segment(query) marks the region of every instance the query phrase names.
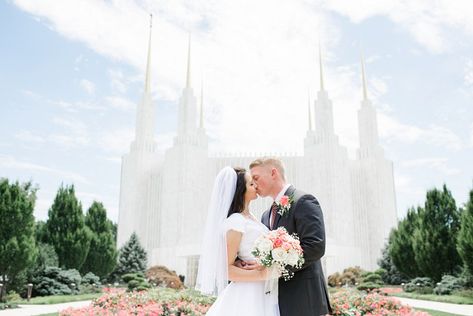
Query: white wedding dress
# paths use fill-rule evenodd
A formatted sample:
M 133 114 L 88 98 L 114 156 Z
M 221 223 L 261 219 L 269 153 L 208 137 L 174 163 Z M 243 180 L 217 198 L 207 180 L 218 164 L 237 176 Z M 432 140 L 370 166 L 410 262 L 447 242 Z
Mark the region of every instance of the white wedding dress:
M 276 296 L 264 293 L 265 281 L 255 281 L 253 282 L 232 282 L 226 287 L 206 314 L 208 316 L 279 316 L 279 310 Z M 261 235 L 268 232 L 268 228 L 262 223 L 252 219 L 247 218 L 238 213 L 234 213 L 229 218 L 225 219 L 223 226 L 224 231 L 233 230 L 243 233 L 238 253 L 238 257 L 245 261 L 251 261 L 256 259 L 251 253 L 253 249 L 255 240 Z

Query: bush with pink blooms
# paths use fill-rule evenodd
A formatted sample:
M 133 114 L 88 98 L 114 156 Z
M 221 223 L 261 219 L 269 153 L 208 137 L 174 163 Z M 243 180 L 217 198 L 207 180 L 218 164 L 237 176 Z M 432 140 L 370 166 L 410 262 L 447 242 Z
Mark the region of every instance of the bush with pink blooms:
M 396 315 L 429 316 L 429 314 L 424 312 L 418 312 L 414 311 L 409 307 L 401 304 L 400 300 L 375 293 L 367 294 L 364 292 L 353 289 L 343 289 L 331 295 L 331 302 L 333 310 L 333 315 L 348 316 L 361 316 L 388 315 L 386 316 Z
M 103 295 L 92 302 L 90 306 L 82 308 L 68 308 L 60 313 L 61 316 L 98 315 L 139 315 L 162 316 L 204 316 L 216 298 L 204 296 L 194 290 L 185 290 L 179 291 L 167 288 L 156 288 L 148 291 L 130 292 L 126 292 L 125 289 L 105 289 Z

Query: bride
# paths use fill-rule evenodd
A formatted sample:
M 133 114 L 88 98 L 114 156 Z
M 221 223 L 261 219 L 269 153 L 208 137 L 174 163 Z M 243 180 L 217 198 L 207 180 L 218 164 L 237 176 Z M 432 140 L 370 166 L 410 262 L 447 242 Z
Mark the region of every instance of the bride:
M 267 232 L 268 228 L 255 218 L 249 211 L 249 203 L 257 197 L 255 184 L 246 170 L 241 168 L 224 167 L 218 174 L 215 181 L 210 203 L 204 235 L 197 279 L 196 288 L 205 294 L 218 294 L 217 300 L 207 312 L 206 316 L 242 316 L 275 316 L 280 315 L 276 295 L 265 294 L 264 287 L 268 272 L 266 268 L 247 270 L 235 266 L 236 257 L 246 262 L 256 260 L 251 253 L 255 240 L 262 234 Z

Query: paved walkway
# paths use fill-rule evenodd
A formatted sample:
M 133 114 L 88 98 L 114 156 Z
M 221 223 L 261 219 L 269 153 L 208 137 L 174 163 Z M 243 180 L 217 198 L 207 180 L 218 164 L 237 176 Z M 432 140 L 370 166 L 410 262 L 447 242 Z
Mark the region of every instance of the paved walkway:
M 473 305 L 466 305 L 446 303 L 412 299 L 399 297 L 394 297 L 400 300 L 403 304 L 408 305 L 412 307 L 423 308 L 440 311 L 446 312 L 454 314 L 463 315 L 473 316 Z
M 11 309 L 0 311 L 0 316 L 28 316 L 45 314 L 52 313 L 56 313 L 69 307 L 73 307 L 75 308 L 88 306 L 92 302 L 89 300 L 87 301 L 83 301 L 64 303 L 59 304 L 43 305 L 19 305 L 20 308 Z
M 47 305 L 20 305 L 20 308 L 0 311 L 0 316 L 28 316 L 45 314 L 58 312 L 72 306 L 75 308 L 88 306 L 91 302 L 89 299 L 88 301 L 84 301 Z M 395 297 L 398 299 L 404 304 L 414 307 L 423 308 L 440 311 L 461 315 L 473 316 L 473 305 L 465 305 L 445 303 L 421 300 L 416 300 L 407 298 Z

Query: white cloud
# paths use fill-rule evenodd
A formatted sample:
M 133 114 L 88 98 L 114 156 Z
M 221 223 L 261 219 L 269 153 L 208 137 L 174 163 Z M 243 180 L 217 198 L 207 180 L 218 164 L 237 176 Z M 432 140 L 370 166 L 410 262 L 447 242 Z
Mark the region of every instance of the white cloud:
M 38 135 L 30 131 L 26 130 L 22 130 L 15 134 L 15 138 L 16 138 L 21 141 L 25 142 L 34 143 L 44 143 L 45 141 L 44 137 Z
M 471 124 L 470 129 L 470 145 L 473 146 L 473 124 Z
M 22 170 L 25 170 L 33 172 L 38 172 L 52 174 L 57 176 L 63 179 L 67 179 L 84 184 L 88 184 L 89 182 L 86 178 L 76 173 L 71 172 L 49 167 L 42 165 L 20 160 L 12 156 L 4 155 L 0 155 L 0 167 L 7 168 Z
M 92 82 L 86 79 L 81 79 L 79 83 L 82 89 L 87 93 L 91 95 L 93 95 L 95 92 L 95 84 Z
M 98 146 L 107 151 L 123 154 L 129 151 L 130 144 L 134 138 L 135 134 L 134 129 L 124 128 L 123 129 L 119 129 L 112 131 L 107 131 L 101 134 L 98 138 L 97 142 Z
M 465 68 L 464 71 L 464 83 L 467 88 L 469 88 L 473 87 L 473 59 L 468 59 L 466 62 Z
M 378 124 L 381 137 L 410 144 L 421 143 L 442 147 L 457 151 L 461 149 L 465 146 L 460 137 L 451 130 L 445 127 L 436 125 L 431 125 L 425 129 L 417 126 L 405 124 L 400 122 L 396 119 L 382 113 L 378 113 Z
M 104 99 L 107 104 L 113 108 L 119 109 L 124 111 L 135 110 L 136 108 L 136 103 L 129 100 L 125 98 L 117 96 L 108 96 L 104 98 Z
M 110 84 L 113 90 L 117 92 L 122 94 L 126 92 L 127 90 L 127 83 L 126 78 L 121 70 L 110 69 L 108 72 L 111 80 L 110 79 Z
M 470 35 L 473 34 L 473 21 L 471 17 L 473 14 L 473 7 L 469 0 L 459 0 L 455 1 L 443 0 L 436 1 L 382 0 L 366 0 L 358 2 L 340 0 L 324 1 L 323 6 L 327 9 L 349 17 L 353 22 L 357 23 L 374 16 L 386 16 L 394 22 L 402 26 L 422 45 L 432 52 L 436 53 L 440 53 L 448 50 L 451 42 L 449 31 L 456 31 L 460 30 Z
M 462 173 L 458 168 L 452 168 L 448 166 L 448 158 L 440 157 L 433 157 L 431 158 L 421 158 L 412 160 L 402 161 L 400 164 L 401 167 L 408 168 L 414 168 L 423 167 L 431 169 L 439 172 L 445 175 L 450 176 Z

